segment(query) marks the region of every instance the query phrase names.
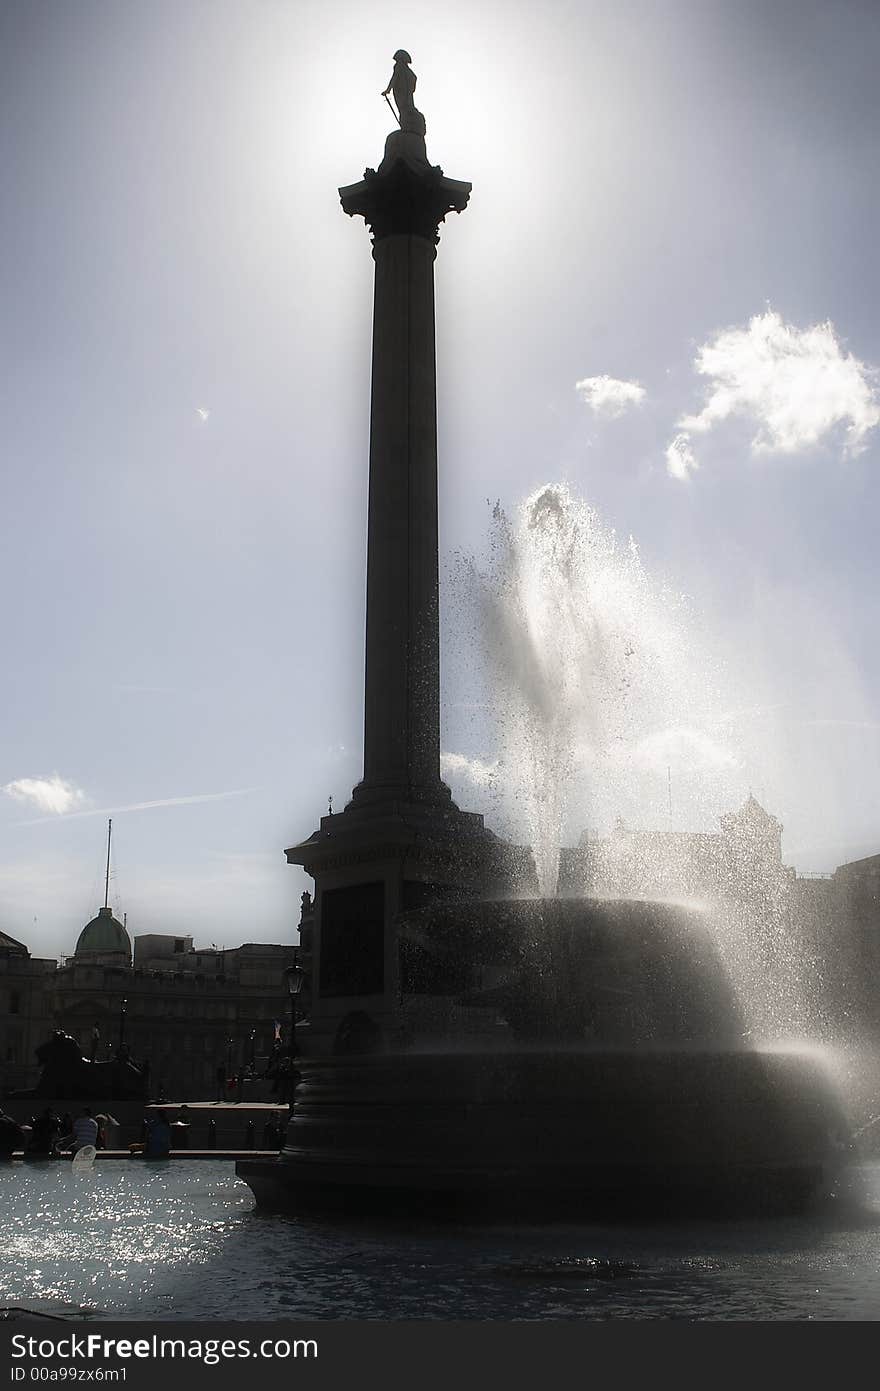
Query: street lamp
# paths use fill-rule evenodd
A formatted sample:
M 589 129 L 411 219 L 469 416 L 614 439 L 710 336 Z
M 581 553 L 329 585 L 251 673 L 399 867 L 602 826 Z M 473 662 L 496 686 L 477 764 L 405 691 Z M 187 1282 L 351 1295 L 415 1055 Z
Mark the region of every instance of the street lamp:
M 288 1061 L 288 1082 L 289 1098 L 288 1103 L 292 1111 L 294 1101 L 294 1061 L 296 1054 L 296 1000 L 298 995 L 302 993 L 306 980 L 306 973 L 295 960 L 292 965 L 284 971 L 290 1002 L 290 1023 Z
M 121 1001 L 119 1023 L 119 1050 L 121 1051 L 125 1038 L 125 1030 L 127 1007 L 127 997 L 123 997 Z

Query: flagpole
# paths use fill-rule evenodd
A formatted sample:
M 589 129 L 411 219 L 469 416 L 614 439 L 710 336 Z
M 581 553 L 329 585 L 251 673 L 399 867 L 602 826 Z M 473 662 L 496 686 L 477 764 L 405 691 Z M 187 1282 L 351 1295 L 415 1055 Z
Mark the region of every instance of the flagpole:
M 106 861 L 105 890 L 104 908 L 106 909 L 109 904 L 109 883 L 110 865 L 111 847 L 112 819 L 108 819 L 107 859 Z

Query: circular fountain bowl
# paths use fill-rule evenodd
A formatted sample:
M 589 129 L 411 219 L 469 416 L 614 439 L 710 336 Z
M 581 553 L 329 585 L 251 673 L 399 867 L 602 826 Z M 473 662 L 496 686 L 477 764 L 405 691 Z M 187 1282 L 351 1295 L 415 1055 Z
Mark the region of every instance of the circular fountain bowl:
M 439 1209 L 479 1215 L 507 1211 L 522 1215 L 705 1212 L 798 1210 L 830 1189 L 843 1161 L 846 1126 L 821 1058 L 808 1053 L 721 1050 L 684 1047 L 633 1050 L 597 1048 L 523 1050 L 506 1054 L 454 1053 L 323 1060 L 305 1065 L 285 1148 L 278 1162 L 242 1161 L 238 1168 L 262 1205 L 273 1207 L 426 1212 Z
M 497 1007 L 514 1041 L 508 1051 L 476 1050 L 449 1030 L 435 1045 L 386 1055 L 329 1057 L 305 1064 L 284 1152 L 274 1164 L 240 1163 L 239 1168 L 261 1202 L 273 1205 L 424 1210 L 438 1206 L 483 1213 L 501 1208 L 529 1214 L 558 1211 L 590 1213 L 796 1209 L 830 1188 L 845 1156 L 846 1124 L 820 1054 L 806 1051 L 757 1051 L 743 1047 L 744 1022 L 704 914 L 681 906 L 641 901 L 534 900 L 440 906 L 411 917 L 401 925 L 401 987 L 404 1000 Z

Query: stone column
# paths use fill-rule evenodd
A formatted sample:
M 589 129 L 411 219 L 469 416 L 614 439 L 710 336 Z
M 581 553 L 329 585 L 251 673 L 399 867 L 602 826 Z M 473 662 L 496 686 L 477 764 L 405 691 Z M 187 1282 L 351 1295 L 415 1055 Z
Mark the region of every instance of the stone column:
M 288 863 L 302 865 L 315 882 L 315 902 L 301 956 L 311 982 L 312 1010 L 302 1043 L 311 1056 L 371 1047 L 370 1038 L 392 1048 L 407 1024 L 402 1011 L 399 942 L 401 917 L 428 904 L 509 882 L 503 844 L 484 827 L 481 815 L 460 811 L 440 778 L 439 605 L 436 404 L 433 268 L 440 225 L 448 212 L 465 209 L 471 185 L 450 180 L 426 161 L 423 137 L 409 130 L 391 134 L 378 172 L 367 170 L 361 183 L 339 190 L 344 211 L 364 217 L 372 232 L 375 267 L 369 492 L 365 700 L 364 776 L 343 812 L 322 817 L 311 837 L 285 850 Z
M 464 209 L 471 186 L 447 179 L 418 152 L 419 137 L 403 133 L 391 137 L 380 172 L 367 171 L 363 183 L 339 190 L 345 212 L 363 215 L 373 231 L 375 270 L 372 372 L 367 588 L 364 751 L 364 777 L 353 793 L 352 806 L 363 807 L 419 802 L 450 802 L 450 793 L 440 779 L 439 609 L 435 335 L 433 270 L 439 223 L 448 211 Z

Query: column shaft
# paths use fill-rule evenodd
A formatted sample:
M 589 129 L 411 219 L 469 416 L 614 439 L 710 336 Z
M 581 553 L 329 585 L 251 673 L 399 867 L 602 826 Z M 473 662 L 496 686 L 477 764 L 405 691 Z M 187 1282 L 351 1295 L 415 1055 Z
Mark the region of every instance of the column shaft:
M 391 235 L 376 241 L 372 371 L 366 643 L 364 779 L 355 792 L 355 801 L 438 799 L 446 793 L 439 774 L 439 646 L 436 391 L 433 266 L 436 251 L 432 242 L 419 235 Z

